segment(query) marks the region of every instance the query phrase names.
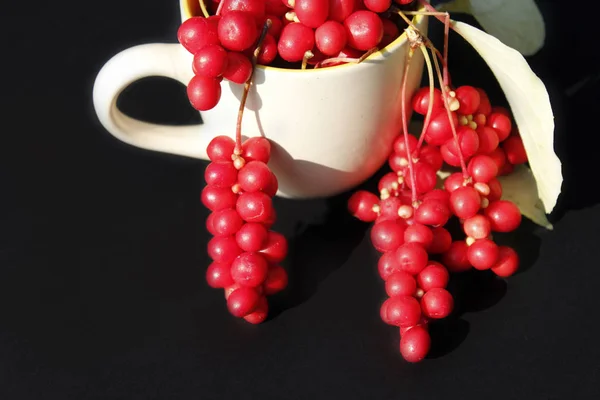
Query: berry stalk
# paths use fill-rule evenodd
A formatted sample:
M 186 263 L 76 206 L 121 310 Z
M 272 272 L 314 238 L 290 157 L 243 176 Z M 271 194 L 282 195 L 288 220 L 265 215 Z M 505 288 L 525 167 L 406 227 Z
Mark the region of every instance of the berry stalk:
M 431 60 L 428 53 L 425 45 L 421 45 L 419 48 L 423 54 L 424 58 L 427 68 L 429 83 L 429 99 L 433 99 L 434 97 L 435 80 Z M 433 109 L 433 101 L 429 101 L 428 104 L 427 112 L 425 117 L 421 135 L 420 135 L 416 150 L 416 155 L 418 158 L 419 151 L 423 143 L 425 137 L 425 133 L 429 125 L 430 120 Z
M 410 69 L 411 60 L 414 53 L 413 48 L 411 44 L 405 63 L 405 67 L 403 76 L 401 89 L 402 103 L 401 117 L 402 121 L 402 126 L 404 138 L 404 142 L 407 150 L 410 148 L 407 117 L 406 114 L 406 90 L 408 73 Z M 416 188 L 416 179 L 412 157 L 410 154 L 407 154 L 408 166 L 411 183 L 411 198 L 414 207 L 416 205 L 418 200 Z M 407 33 L 412 31 L 410 28 L 406 31 L 410 41 L 411 36 Z
M 203 15 L 204 15 L 205 18 L 208 18 L 210 15 L 206 7 L 205 2 L 204 0 L 199 0 L 199 4 Z

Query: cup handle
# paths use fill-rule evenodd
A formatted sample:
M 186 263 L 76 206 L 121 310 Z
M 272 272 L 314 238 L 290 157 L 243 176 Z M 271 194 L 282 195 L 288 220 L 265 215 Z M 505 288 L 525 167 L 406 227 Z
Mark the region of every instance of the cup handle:
M 137 120 L 122 113 L 117 107 L 117 98 L 123 90 L 134 82 L 145 77 L 158 76 L 171 78 L 187 85 L 193 74 L 191 67 L 191 56 L 178 44 L 169 44 L 154 43 L 138 45 L 127 49 L 115 55 L 102 67 L 95 80 L 93 91 L 93 102 L 98 119 L 108 132 L 123 142 L 145 149 L 197 158 L 207 159 L 206 148 L 209 142 L 217 133 L 215 127 L 203 117 L 203 124 L 180 126 L 161 125 Z

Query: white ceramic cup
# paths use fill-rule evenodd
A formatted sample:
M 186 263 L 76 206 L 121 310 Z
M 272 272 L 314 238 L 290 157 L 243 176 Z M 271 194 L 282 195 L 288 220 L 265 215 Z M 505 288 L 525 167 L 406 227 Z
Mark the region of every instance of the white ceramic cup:
M 258 66 L 254 75 L 254 83 L 249 94 L 242 126 L 243 135 L 247 137 L 261 135 L 269 139 L 273 145 L 270 166 L 279 181 L 279 196 L 290 198 L 326 197 L 338 194 L 362 183 L 375 173 L 387 159 L 392 141 L 401 131 L 401 84 L 407 52 L 410 47 L 403 33 L 397 40 L 359 64 L 350 64 L 314 70 L 297 70 Z M 212 137 L 224 134 L 234 136 L 237 116 L 243 86 L 223 79 L 222 96 L 216 108 L 201 113 L 203 124 L 189 126 L 166 126 L 136 120 L 122 113 L 116 106 L 117 97 L 127 86 L 144 77 L 157 76 L 172 78 L 186 85 L 193 76 L 192 65 L 193 56 L 178 43 L 153 43 L 135 46 L 118 53 L 103 66 L 96 79 L 93 91 L 94 105 L 98 118 L 107 131 L 122 141 L 144 149 L 203 159 L 207 159 L 206 148 Z M 422 53 L 415 51 L 407 82 L 407 96 L 413 94 L 421 79 L 423 68 Z M 180 0 L 182 21 L 190 17 L 197 7 L 197 0 Z M 428 18 L 419 16 L 413 21 L 420 31 L 426 34 Z

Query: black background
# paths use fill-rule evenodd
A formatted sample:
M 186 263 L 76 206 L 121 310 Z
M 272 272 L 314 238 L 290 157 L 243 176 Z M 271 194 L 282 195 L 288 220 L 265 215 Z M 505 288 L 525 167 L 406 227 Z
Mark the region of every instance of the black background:
M 105 0 L 92 2 L 52 2 L 4 4 L 0 13 L 0 103 L 2 116 L 0 162 L 0 399 L 308 399 L 312 398 L 379 399 L 499 398 L 508 399 L 584 399 L 599 395 L 600 357 L 597 320 L 600 271 L 597 254 L 600 210 L 596 179 L 600 64 L 594 49 L 593 8 L 586 16 L 568 12 L 567 1 L 540 2 L 548 26 L 546 48 L 527 60 L 548 86 L 556 117 L 556 150 L 564 163 L 564 192 L 552 217 L 556 229 L 550 232 L 525 221 L 517 233 L 501 239 L 516 246 L 523 259 L 522 272 L 504 282 L 485 274 L 466 274 L 450 286 L 457 299 L 457 314 L 431 328 L 434 344 L 430 358 L 414 366 L 403 361 L 398 352 L 398 331 L 380 322 L 378 309 L 386 294 L 375 267 L 377 255 L 369 243 L 368 226 L 350 218 L 344 209 L 348 193 L 328 200 L 294 201 L 277 199 L 278 220 L 274 228 L 288 235 L 291 250 L 285 265 L 292 281 L 286 293 L 271 298 L 272 318 L 260 326 L 252 326 L 227 314 L 222 291 L 210 289 L 204 282 L 207 234 L 203 225 L 207 212 L 199 201 L 205 162 L 140 150 L 117 141 L 97 122 L 90 97 L 94 79 L 104 62 L 120 50 L 145 42 L 175 42 L 179 19 L 178 1 L 150 2 Z M 183 85 L 164 79 L 146 78 L 122 95 L 120 106 L 133 116 L 164 123 L 193 123 L 199 119 L 187 102 Z M 456 84 L 484 85 L 497 105 L 505 102 L 488 70 L 459 39 L 452 39 L 451 70 Z

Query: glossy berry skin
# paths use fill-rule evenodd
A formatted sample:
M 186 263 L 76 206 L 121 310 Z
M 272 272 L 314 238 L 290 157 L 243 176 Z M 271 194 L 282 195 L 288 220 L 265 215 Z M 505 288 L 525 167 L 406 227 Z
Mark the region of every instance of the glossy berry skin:
M 444 288 L 447 286 L 449 279 L 449 275 L 448 271 L 442 264 L 434 262 L 430 262 L 417 276 L 416 282 L 420 288 L 427 292 L 435 288 Z
M 221 210 L 227 208 L 235 208 L 237 200 L 237 195 L 232 192 L 231 188 L 227 187 L 222 188 L 211 186 L 205 186 L 201 194 L 201 200 L 203 205 L 207 208 L 212 211 L 216 211 Z
M 423 162 L 428 164 L 432 166 L 435 171 L 439 170 L 443 165 L 444 161 L 439 150 L 436 146 L 424 145 L 426 146 L 421 147 L 419 154 L 419 162 Z
M 350 213 L 355 217 L 364 222 L 372 222 L 377 218 L 377 214 L 372 208 L 379 203 L 379 198 L 374 194 L 364 190 L 360 190 L 352 194 L 348 201 L 348 208 Z
M 509 162 L 514 165 L 518 165 L 527 162 L 528 158 L 524 147 L 522 139 L 518 136 L 510 136 L 503 142 L 502 146 L 506 154 L 506 156 Z
M 414 363 L 421 361 L 427 356 L 431 346 L 431 339 L 427 330 L 421 326 L 414 326 L 401 335 L 400 344 L 400 352 L 402 356 L 407 362 Z
M 498 246 L 491 240 L 487 239 L 480 239 L 470 245 L 467 251 L 467 257 L 470 263 L 475 269 L 482 270 L 490 269 L 496 262 L 499 254 Z
M 355 0 L 329 0 L 329 20 L 330 20 L 342 23 L 354 10 L 355 8 Z
M 314 33 L 312 29 L 300 23 L 293 22 L 286 25 L 283 29 L 278 42 L 278 53 L 285 61 L 292 62 L 296 62 L 301 61 L 304 57 L 306 52 L 313 49 L 315 42 Z
M 243 192 L 249 192 L 264 191 L 264 189 L 268 187 L 271 182 L 271 171 L 267 165 L 260 161 L 250 161 L 243 166 L 239 171 L 237 178 L 240 186 Z
M 450 196 L 450 209 L 458 218 L 465 219 L 472 217 L 479 211 L 481 204 L 481 198 L 477 191 L 473 187 L 467 186 L 463 186 L 453 191 Z
M 228 57 L 227 56 L 227 51 L 220 45 L 211 44 L 204 47 L 195 54 L 193 60 L 193 68 L 196 75 L 201 75 L 212 78 L 216 78 L 222 76 L 227 66 Z
M 267 239 L 264 245 L 259 252 L 263 255 L 270 264 L 274 264 L 282 262 L 287 254 L 288 250 L 288 246 L 287 239 L 281 234 L 277 232 L 273 231 L 268 231 Z
M 455 89 L 455 93 L 460 105 L 459 109 L 456 111 L 460 114 L 465 115 L 470 115 L 474 113 L 479 107 L 481 101 L 479 92 L 474 87 L 470 86 L 461 86 Z
M 232 162 L 223 161 L 221 162 L 212 162 L 207 165 L 204 176 L 206 183 L 211 186 L 224 188 L 229 187 L 229 188 L 236 183 L 238 172 Z
M 421 308 L 418 301 L 413 296 L 397 296 L 387 299 L 382 306 L 380 312 L 382 319 L 386 324 L 402 327 L 407 327 L 416 325 L 421 317 Z
M 222 0 L 223 4 L 220 15 L 226 15 L 232 11 L 240 11 L 245 12 L 253 16 L 256 21 L 261 21 L 265 15 L 266 11 L 266 4 L 264 0 Z
M 267 277 L 263 285 L 265 295 L 272 295 L 277 293 L 281 291 L 287 287 L 288 281 L 288 275 L 284 268 L 278 265 L 273 265 L 275 266 L 270 267 L 268 271 Z
M 428 262 L 428 255 L 425 249 L 420 245 L 416 243 L 405 243 L 396 250 L 396 255 L 395 255 L 401 269 L 411 275 L 416 275 L 424 269 Z
M 209 266 L 206 272 L 206 280 L 209 286 L 213 288 L 224 288 L 233 284 L 235 284 L 233 280 L 230 273 L 230 266 L 228 263 L 224 263 L 212 262 Z
M 214 237 L 209 241 L 207 246 L 208 254 L 211 259 L 216 262 L 223 263 L 231 263 L 242 251 L 237 245 L 235 237 L 231 236 L 226 236 L 224 237 Z
M 267 228 L 262 223 L 245 223 L 235 234 L 236 242 L 243 251 L 250 252 L 256 252 L 263 248 L 267 240 L 268 234 Z
M 266 222 L 273 216 L 274 211 L 271 197 L 262 192 L 251 192 L 249 193 L 242 193 L 238 198 L 236 205 L 236 210 L 245 222 Z
M 255 309 L 251 313 L 244 316 L 244 320 L 252 324 L 259 324 L 265 321 L 268 315 L 268 302 L 265 296 L 261 296 L 257 305 Z
M 195 75 L 189 82 L 187 86 L 187 95 L 191 105 L 198 111 L 206 111 L 215 107 L 219 102 L 221 95 L 221 87 L 220 82 L 216 79 L 199 75 Z
M 317 28 L 324 24 L 327 19 L 329 12 L 329 0 L 295 0 L 294 10 L 299 21 L 304 25 L 310 28 Z
M 437 182 L 437 178 L 436 171 L 430 164 L 423 162 L 413 163 L 415 179 L 416 190 L 418 194 L 426 193 L 434 189 Z M 412 189 L 412 180 L 408 168 L 406 168 L 405 173 L 406 178 L 405 179 L 408 188 Z
M 429 145 L 433 145 L 440 146 L 453 137 L 453 133 L 451 127 L 451 123 L 448 117 L 447 110 L 444 108 L 439 108 L 433 112 L 428 126 L 425 132 L 425 139 Z M 452 121 L 455 127 L 458 126 L 458 119 L 455 112 L 451 113 Z
M 231 162 L 231 158 L 235 145 L 235 141 L 231 137 L 223 135 L 219 135 L 212 139 L 209 143 L 207 147 L 207 154 L 210 160 L 214 162 L 223 161 Z
M 442 261 L 443 265 L 447 268 L 449 272 L 453 273 L 457 273 L 464 272 L 470 270 L 472 266 L 469 262 L 467 255 L 468 247 L 464 240 L 452 242 L 451 246 L 449 250 L 442 254 Z
M 489 98 L 483 89 L 479 88 L 476 88 L 478 92 L 480 95 L 480 103 L 478 108 L 475 113 L 480 113 L 486 116 L 487 118 L 492 111 L 492 109 Z
M 330 56 L 335 56 L 346 46 L 347 38 L 346 29 L 341 23 L 334 21 L 328 21 L 316 28 L 315 35 L 315 42 L 318 49 L 324 54 Z
M 412 101 L 411 101 L 413 110 L 417 113 L 422 115 L 426 115 L 429 105 L 430 92 L 429 87 L 422 87 L 417 90 L 413 96 Z M 442 93 L 440 89 L 434 88 L 433 102 L 432 109 L 432 113 L 437 110 L 444 109 L 444 106 L 442 98 Z
M 255 289 L 246 287 L 240 287 L 229 294 L 227 301 L 227 307 L 230 313 L 236 317 L 243 317 L 254 311 L 257 307 L 260 301 L 260 295 Z
M 268 265 L 266 260 L 261 254 L 252 252 L 246 252 L 237 256 L 233 261 L 231 265 L 231 276 L 235 282 L 244 287 L 256 287 L 262 284 L 266 279 L 268 271 Z
M 256 22 L 251 14 L 241 11 L 231 11 L 221 16 L 218 26 L 218 35 L 221 45 L 228 50 L 232 51 L 241 52 L 251 47 L 255 42 L 258 36 L 258 30 Z
M 260 52 L 257 59 L 257 63 L 261 65 L 269 65 L 274 61 L 277 56 L 277 42 L 273 35 L 269 34 L 266 34 L 263 41 Z
M 491 231 L 491 223 L 487 217 L 483 215 L 479 214 L 467 219 L 463 223 L 463 229 L 466 235 L 475 239 L 482 239 L 486 238 L 490 235 Z
M 380 276 L 383 280 L 387 280 L 394 272 L 401 271 L 399 263 L 395 256 L 395 251 L 391 251 L 382 254 L 379 258 L 377 268 L 378 268 L 378 272 Z
M 486 155 L 476 155 L 469 161 L 468 166 L 468 172 L 472 177 L 475 182 L 483 182 L 485 183 L 492 179 L 496 177 L 498 173 L 498 167 L 495 161 L 490 157 Z
M 499 232 L 511 232 L 518 228 L 522 219 L 520 211 L 514 203 L 506 200 L 499 200 L 497 201 L 491 202 L 485 210 L 485 214 L 491 222 L 492 231 Z
M 212 212 L 207 219 L 206 223 L 207 229 L 213 236 L 228 236 L 235 235 L 242 226 L 244 222 L 239 215 L 236 210 L 232 208 Z
M 446 252 L 450 248 L 452 241 L 451 235 L 448 230 L 442 227 L 435 227 L 431 229 L 433 238 L 430 244 L 426 249 L 430 254 L 440 254 Z
M 489 127 L 485 126 L 478 126 L 476 130 L 479 137 L 479 145 L 478 154 L 489 154 L 497 148 L 499 144 L 499 139 L 497 134 L 495 130 Z
M 452 295 L 446 290 L 442 288 L 433 288 L 425 293 L 421 300 L 421 308 L 423 313 L 427 318 L 438 319 L 447 317 L 452 311 L 454 307 L 454 301 Z
M 413 296 L 417 288 L 417 284 L 414 278 L 409 274 L 403 271 L 397 271 L 390 275 L 386 281 L 385 285 L 385 289 L 388 296 L 392 297 L 399 296 Z
M 424 225 L 434 226 L 443 226 L 450 219 L 451 213 L 447 203 L 441 200 L 433 199 L 428 199 L 421 204 L 415 211 L 414 216 L 415 221 Z
M 228 58 L 227 65 L 223 74 L 224 78 L 230 81 L 238 84 L 242 84 L 246 82 L 251 75 L 252 70 L 252 66 L 251 62 L 246 55 L 238 52 L 233 52 L 229 51 L 227 55 Z
M 392 2 L 392 0 L 364 0 L 364 4 L 368 10 L 378 13 L 382 13 L 387 10 L 390 6 Z
M 178 29 L 178 40 L 186 50 L 193 54 L 195 54 L 205 46 L 210 44 L 219 45 L 218 30 L 217 28 L 219 19 L 217 18 L 214 19 L 201 17 L 191 17 L 183 22 Z
M 464 177 L 462 173 L 460 172 L 457 172 L 453 173 L 444 180 L 444 189 L 450 193 L 454 192 L 457 189 L 463 187 Z
M 255 161 L 260 161 L 267 164 L 270 158 L 271 149 L 271 145 L 268 139 L 258 136 L 249 138 L 243 142 L 242 147 L 243 152 L 243 156 L 246 162 Z
M 499 141 L 501 142 L 508 138 L 511 132 L 512 128 L 512 123 L 510 119 L 506 114 L 497 112 L 492 112 L 487 119 L 486 125 L 494 129 L 497 134 Z
M 407 226 L 404 235 L 404 240 L 406 244 L 410 242 L 420 244 L 423 248 L 427 249 L 433 241 L 433 234 L 432 230 L 428 227 L 422 224 L 416 222 L 411 225 Z
M 366 51 L 378 45 L 383 37 L 383 24 L 379 16 L 375 12 L 364 10 L 359 10 L 348 16 L 344 21 L 344 25 L 346 29 L 348 44 L 352 47 L 358 50 Z
M 512 276 L 519 268 L 519 257 L 516 251 L 510 247 L 504 246 L 499 246 L 498 250 L 499 254 L 496 262 L 491 268 L 492 272 L 494 272 L 497 276 L 505 278 Z
M 389 219 L 374 224 L 371 230 L 371 241 L 376 250 L 383 252 L 391 251 L 396 249 L 404 243 L 404 235 L 405 227 L 394 220 Z
M 501 199 L 502 193 L 502 187 L 499 181 L 495 178 L 486 183 L 490 189 L 490 193 L 487 197 L 490 202 Z

